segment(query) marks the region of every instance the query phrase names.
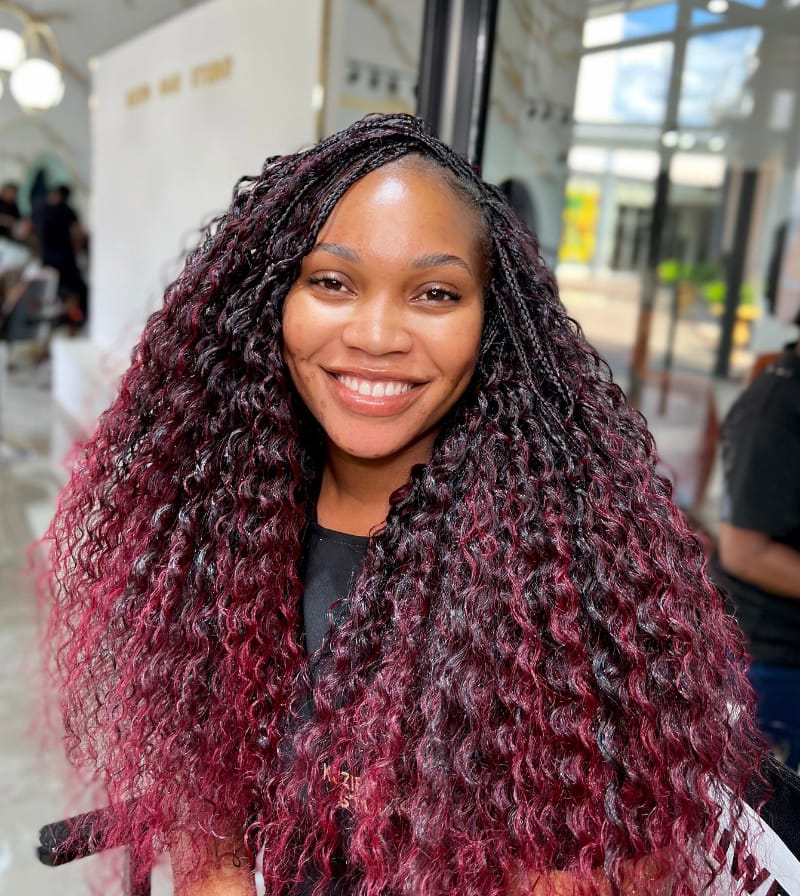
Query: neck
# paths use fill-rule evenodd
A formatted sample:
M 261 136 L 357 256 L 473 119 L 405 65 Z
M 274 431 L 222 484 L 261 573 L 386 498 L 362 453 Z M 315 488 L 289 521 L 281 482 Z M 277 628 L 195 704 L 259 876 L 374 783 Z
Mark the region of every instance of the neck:
M 393 458 L 365 459 L 346 454 L 329 444 L 317 505 L 317 519 L 321 526 L 354 535 L 368 535 L 382 528 L 389 510 L 391 494 L 408 481 L 412 466 L 429 460 L 432 443 L 425 442 Z

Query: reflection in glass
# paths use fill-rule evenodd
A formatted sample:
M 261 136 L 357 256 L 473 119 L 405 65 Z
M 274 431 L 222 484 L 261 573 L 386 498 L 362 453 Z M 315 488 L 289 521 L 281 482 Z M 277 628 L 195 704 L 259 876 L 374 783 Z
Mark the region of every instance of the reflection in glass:
M 575 92 L 581 49 L 586 0 L 517 0 L 499 5 L 482 171 L 486 179 L 501 186 L 512 204 L 536 229 L 543 255 L 553 265 L 556 261 L 561 235 L 561 224 L 567 169 L 567 155 L 572 139 Z
M 627 12 L 594 17 L 587 20 L 584 26 L 583 43 L 584 47 L 593 47 L 660 34 L 674 30 L 677 18 L 677 3 L 667 3 Z
M 363 3 L 358 0 L 336 0 L 328 40 L 324 133 L 330 134 L 348 126 L 367 113 L 415 112 L 424 4 L 422 0 L 408 0 L 402 4 Z
M 797 116 L 797 54 L 793 13 L 800 0 L 731 0 L 726 13 L 710 13 L 706 0 L 669 4 L 656 0 L 616 2 L 576 0 L 511 0 L 500 5 L 484 171 L 497 184 L 513 176 L 525 182 L 538 210 L 537 223 L 548 260 L 556 263 L 562 298 L 618 374 L 627 377 L 638 320 L 642 270 L 647 261 L 655 180 L 663 162 L 669 159 L 670 190 L 660 256 L 690 279 L 674 312 L 675 284 L 667 279 L 657 287 L 649 341 L 649 364 L 654 371 L 668 364 L 685 377 L 712 372 L 720 326 L 698 273 L 714 270 L 718 280 L 725 280 L 724 260 L 737 214 L 738 170 L 744 163 L 758 168 L 763 201 L 757 210 L 744 280 L 757 293 L 774 225 L 788 217 L 791 192 L 782 165 L 795 165 Z M 681 62 L 679 105 L 666 120 L 672 60 Z M 748 369 L 753 356 L 746 346 L 735 346 L 731 369 L 738 374 Z M 570 86 L 578 75 L 573 121 L 549 111 L 570 104 Z M 700 436 L 704 423 L 699 419 L 684 429 L 689 437 Z M 673 51 L 684 39 L 686 53 Z M 641 399 L 647 408 L 647 387 Z
M 694 9 L 691 15 L 691 24 L 692 28 L 723 23 L 726 19 L 725 15 L 715 14 L 703 9 Z
M 581 61 L 576 98 L 575 115 L 577 121 L 610 123 L 621 122 L 644 124 L 661 124 L 665 116 L 668 85 L 673 52 L 672 41 L 660 41 L 648 44 L 586 55 Z
M 757 51 L 762 37 L 762 29 L 752 27 L 728 30 L 694 37 L 688 40 L 679 107 L 679 124 L 684 127 L 700 127 L 716 125 L 726 118 L 746 116 L 746 84 L 758 65 Z

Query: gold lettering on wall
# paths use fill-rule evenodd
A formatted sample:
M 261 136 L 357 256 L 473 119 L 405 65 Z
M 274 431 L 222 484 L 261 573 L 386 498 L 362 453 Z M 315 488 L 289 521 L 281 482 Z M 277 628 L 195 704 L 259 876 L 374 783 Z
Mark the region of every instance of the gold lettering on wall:
M 162 78 L 159 84 L 159 93 L 162 95 L 172 94 L 178 92 L 181 88 L 181 76 L 178 72 L 169 76 Z
M 233 66 L 233 59 L 229 55 L 206 63 L 196 65 L 190 70 L 189 79 L 192 87 L 208 86 L 214 83 L 231 77 Z M 175 72 L 160 79 L 157 84 L 158 95 L 165 96 L 180 92 L 183 86 L 183 75 L 179 72 Z M 129 90 L 125 95 L 126 106 L 133 107 L 138 106 L 150 100 L 152 92 L 150 84 L 143 84 Z
M 200 65 L 194 66 L 191 71 L 191 82 L 193 87 L 206 86 L 231 76 L 233 59 L 230 57 L 224 57 L 224 58 Z
M 131 106 L 131 107 L 140 105 L 146 102 L 150 99 L 151 90 L 149 85 L 145 84 L 129 90 L 126 95 L 126 105 Z

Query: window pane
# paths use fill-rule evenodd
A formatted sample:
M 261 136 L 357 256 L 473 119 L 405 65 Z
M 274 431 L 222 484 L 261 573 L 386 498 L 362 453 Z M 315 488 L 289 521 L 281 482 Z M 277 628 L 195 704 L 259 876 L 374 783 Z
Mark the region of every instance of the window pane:
M 584 26 L 583 43 L 586 48 L 654 35 L 674 30 L 677 17 L 677 3 L 668 3 L 624 13 L 616 13 L 588 19 Z
M 582 58 L 576 95 L 575 116 L 579 122 L 629 122 L 643 124 L 659 124 L 664 120 L 669 75 L 674 46 L 670 40 L 640 46 L 591 54 Z
M 694 28 L 714 24 L 719 24 L 725 21 L 725 15 L 711 13 L 706 10 L 696 10 L 692 10 L 691 19 L 691 26 Z
M 637 38 L 671 31 L 675 28 L 677 16 L 677 4 L 669 3 L 645 9 L 641 9 L 626 13 L 624 17 L 625 21 L 624 39 Z
M 679 108 L 679 125 L 686 127 L 702 127 L 716 124 L 726 117 L 740 117 L 747 112 L 741 108 L 747 82 L 757 66 L 757 51 L 763 31 L 759 28 L 743 28 L 696 36 L 688 41 Z

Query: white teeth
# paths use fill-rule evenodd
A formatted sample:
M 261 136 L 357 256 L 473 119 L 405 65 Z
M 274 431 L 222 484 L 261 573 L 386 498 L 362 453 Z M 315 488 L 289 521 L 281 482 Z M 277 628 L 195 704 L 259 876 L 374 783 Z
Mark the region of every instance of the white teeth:
M 379 381 L 365 380 L 346 375 L 337 375 L 336 378 L 349 390 L 363 396 L 376 397 L 389 397 L 401 394 L 408 391 L 414 387 L 412 383 L 397 381 Z

